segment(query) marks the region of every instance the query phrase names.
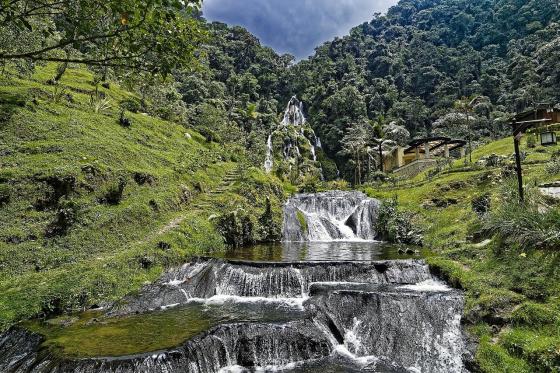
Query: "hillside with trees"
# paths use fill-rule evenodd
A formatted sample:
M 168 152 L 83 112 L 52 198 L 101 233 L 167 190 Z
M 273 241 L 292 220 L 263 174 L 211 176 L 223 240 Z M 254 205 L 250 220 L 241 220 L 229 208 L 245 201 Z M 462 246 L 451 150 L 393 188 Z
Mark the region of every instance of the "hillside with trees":
M 0 2 L 0 332 L 31 322 L 52 333 L 43 353 L 74 349 L 89 352 L 90 344 L 135 354 L 136 341 L 106 343 L 83 330 L 104 332 L 95 312 L 82 319 L 83 311 L 107 309 L 160 279 L 164 271 L 198 260 L 221 261 L 225 252 L 242 248 L 254 250 L 241 261 L 261 261 L 251 273 L 233 271 L 229 279 L 240 279 L 263 291 L 291 264 L 272 262 L 282 254 L 283 205 L 297 193 L 355 193 L 377 209 L 333 220 L 312 212 L 312 225 L 298 209 L 292 223 L 303 234 L 331 222 L 330 231 L 353 234 L 364 227 L 391 243 L 389 259 L 425 259 L 425 272 L 447 281 L 465 302 L 461 324 L 478 349 L 467 361 L 472 372 L 558 372 L 560 368 L 559 203 L 560 146 L 542 146 L 535 131 L 519 140 L 526 199 L 520 203 L 509 123 L 514 113 L 530 110 L 544 102 L 560 110 L 560 6 L 557 0 L 402 0 L 386 13 L 352 29 L 349 34 L 318 46 L 314 55 L 303 61 L 277 53 L 244 28 L 205 20 L 198 0 L 110 1 L 11 0 Z M 384 169 L 383 156 L 414 139 L 440 135 L 463 140 L 469 154 L 463 159 L 447 159 L 412 177 L 398 177 Z M 175 333 L 186 326 L 179 312 L 174 324 L 153 324 L 157 350 L 184 342 Z M 302 278 L 300 269 L 279 280 L 279 287 L 296 285 Z M 143 330 L 138 315 L 116 333 Z M 177 280 L 163 280 L 165 291 L 179 291 Z M 309 253 L 293 250 L 292 255 L 302 267 Z M 208 328 L 195 312 L 188 318 L 203 331 Z M 78 342 L 64 334 L 67 324 L 74 328 Z M 374 269 L 381 277 L 388 268 L 384 261 Z M 266 282 L 259 279 L 269 264 L 273 267 Z M 207 295 L 216 291 L 203 282 L 201 288 Z M 0 335 L 0 361 L 7 340 Z M 320 202 L 332 207 L 328 196 Z M 180 301 L 191 298 L 179 292 Z
M 552 0 L 534 0 L 521 2 L 513 0 L 429 0 L 403 0 L 389 10 L 387 15 L 376 15 L 373 20 L 352 29 L 349 35 L 324 44 L 318 47 L 314 56 L 295 65 L 290 71 L 292 77 L 292 89 L 307 104 L 310 122 L 323 141 L 326 152 L 341 166 L 345 164 L 346 155 L 340 152 L 344 146 L 340 141 L 351 127 L 374 122 L 382 125 L 395 121 L 406 128 L 414 138 L 438 133 L 465 139 L 470 132 L 475 139 L 497 138 L 507 133 L 507 120 L 511 113 L 523 111 L 541 102 L 557 103 L 560 97 L 557 88 L 560 71 L 557 64 L 560 10 L 557 2 Z M 468 109 L 467 115 L 473 118 L 468 129 L 463 129 L 464 107 L 475 98 L 479 98 Z M 343 173 L 351 180 L 354 171 L 350 168 Z

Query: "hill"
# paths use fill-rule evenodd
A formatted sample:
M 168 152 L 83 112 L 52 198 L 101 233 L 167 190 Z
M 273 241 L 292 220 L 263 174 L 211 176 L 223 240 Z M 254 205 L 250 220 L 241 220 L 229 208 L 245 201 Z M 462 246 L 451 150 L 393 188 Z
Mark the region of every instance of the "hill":
M 485 138 L 497 139 L 507 133 L 507 118 L 512 113 L 530 109 L 538 102 L 558 103 L 560 99 L 556 88 L 560 74 L 556 63 L 560 9 L 555 1 L 549 0 L 401 0 L 384 15 L 376 15 L 371 21 L 353 28 L 349 35 L 334 40 L 317 47 L 315 55 L 290 69 L 291 88 L 307 106 L 310 123 L 322 142 L 328 156 L 336 160 L 342 174 L 350 181 L 354 166 L 348 162 L 348 156 L 340 152 L 343 147 L 342 139 L 353 127 L 370 122 L 385 124 L 393 121 L 406 127 L 413 137 L 421 137 L 430 134 L 441 134 L 452 137 L 480 139 Z M 457 120 L 442 120 L 457 112 L 464 114 L 466 108 L 472 119 L 467 129 Z M 479 97 L 470 107 L 466 106 L 474 97 Z
M 472 156 L 477 165 L 465 165 L 461 159 L 447 168 L 431 170 L 400 184 L 387 184 L 362 187 L 369 195 L 386 200 L 398 201 L 399 209 L 424 231 L 425 245 L 434 252 L 427 260 L 431 267 L 454 286 L 465 290 L 467 299 L 464 314 L 464 321 L 470 334 L 479 341 L 475 371 L 494 372 L 548 372 L 557 370 L 560 357 L 559 311 L 560 275 L 558 268 L 559 200 L 542 199 L 535 185 L 558 180 L 559 173 L 558 162 L 559 147 L 527 146 L 528 135 L 522 142 L 522 149 L 527 155 L 523 166 L 529 201 L 523 204 L 518 202 L 517 185 L 512 173 L 512 161 L 513 139 L 506 138 L 488 143 L 476 149 Z M 489 159 L 501 159 L 500 164 L 484 161 Z
M 1 137 L 0 149 L 0 324 L 2 328 L 20 319 L 98 305 L 127 293 L 159 275 L 163 267 L 184 261 L 187 256 L 220 250 L 242 230 L 245 234 L 237 244 L 265 239 L 278 234 L 271 220 L 264 229 L 259 222 L 262 214 L 272 219 L 271 209 L 278 214 L 285 187 L 279 181 L 248 165 L 242 148 L 213 143 L 192 129 L 139 112 L 123 111 L 122 106 L 136 111 L 138 97 L 112 82 L 103 86 L 94 84 L 93 75 L 85 70 L 69 69 L 57 86 L 44 84 L 54 74 L 56 65 L 39 68 L 30 78 L 21 78 L 8 72 L 3 76 L 0 86 Z

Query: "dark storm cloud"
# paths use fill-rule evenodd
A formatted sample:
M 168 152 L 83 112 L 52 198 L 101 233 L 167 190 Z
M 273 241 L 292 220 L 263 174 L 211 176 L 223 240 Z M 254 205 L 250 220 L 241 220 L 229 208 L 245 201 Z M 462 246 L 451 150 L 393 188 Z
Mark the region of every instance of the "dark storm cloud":
M 351 28 L 371 19 L 375 12 L 385 12 L 390 6 L 395 4 L 398 0 L 205 0 L 203 8 L 204 16 L 211 21 L 219 21 L 232 25 L 241 25 L 253 33 L 266 45 L 270 46 L 280 53 L 290 53 L 299 58 L 304 58 L 312 54 L 315 47 L 330 39 L 347 34 Z

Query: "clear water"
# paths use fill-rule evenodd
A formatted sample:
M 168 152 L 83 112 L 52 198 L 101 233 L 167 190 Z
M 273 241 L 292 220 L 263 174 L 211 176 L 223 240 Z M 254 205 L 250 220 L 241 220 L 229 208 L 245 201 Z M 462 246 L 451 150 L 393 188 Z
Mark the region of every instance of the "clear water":
M 410 246 L 395 245 L 382 242 L 345 242 L 338 241 L 334 242 L 284 242 L 280 243 L 256 245 L 243 248 L 229 250 L 215 256 L 223 259 L 264 262 L 335 261 L 368 261 L 401 259 L 422 258 L 429 256 L 429 252 L 421 248 Z M 414 254 L 407 254 L 402 252 L 408 249 L 416 251 Z
M 253 323 L 258 322 L 271 323 L 279 323 L 296 320 L 308 316 L 308 312 L 299 306 L 286 302 L 277 302 L 241 301 L 235 298 L 230 299 L 226 298 L 207 302 L 196 302 L 143 314 L 120 317 L 108 317 L 99 312 L 86 312 L 76 316 L 65 316 L 44 321 L 36 320 L 24 324 L 30 329 L 46 337 L 42 347 L 53 347 L 68 357 L 103 357 L 133 355 L 152 352 L 178 346 L 193 337 L 208 330 L 217 325 L 231 323 Z

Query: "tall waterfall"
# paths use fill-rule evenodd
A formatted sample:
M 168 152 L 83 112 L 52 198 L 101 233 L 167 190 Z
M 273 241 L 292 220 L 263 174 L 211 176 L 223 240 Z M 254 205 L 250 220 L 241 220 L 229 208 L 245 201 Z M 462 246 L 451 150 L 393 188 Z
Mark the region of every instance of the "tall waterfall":
M 272 135 L 271 133 L 268 137 L 267 142 L 267 151 L 264 166 L 266 173 L 270 173 L 272 171 L 273 165 L 273 152 L 272 139 Z
M 376 220 L 379 201 L 368 197 L 359 192 L 353 192 L 331 191 L 331 192 L 312 194 L 303 194 L 297 195 L 289 200 L 284 207 L 283 240 L 288 241 L 331 241 L 335 240 L 346 241 L 375 240 L 376 234 L 374 227 Z
M 288 103 L 285 111 L 283 117 L 281 124 L 286 126 L 291 125 L 300 126 L 306 123 L 306 119 L 303 113 L 303 103 L 298 100 L 296 96 L 293 96 Z

